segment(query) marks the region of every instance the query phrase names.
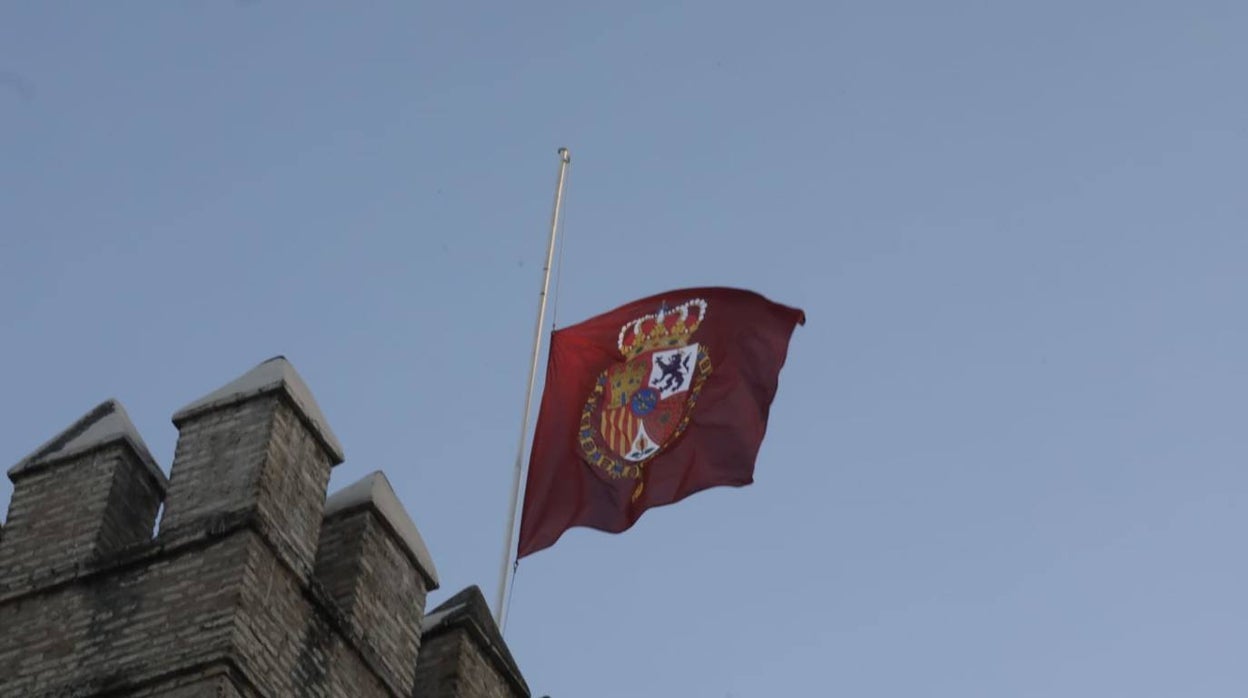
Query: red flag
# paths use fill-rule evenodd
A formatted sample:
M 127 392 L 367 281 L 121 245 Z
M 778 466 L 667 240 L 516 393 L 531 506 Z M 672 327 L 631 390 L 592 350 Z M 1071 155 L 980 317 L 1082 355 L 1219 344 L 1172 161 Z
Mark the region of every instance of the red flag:
M 698 491 L 719 485 L 742 486 L 752 483 L 754 466 L 793 329 L 806 320 L 803 311 L 777 304 L 753 292 L 727 288 L 699 288 L 673 291 L 639 300 L 552 334 L 547 374 L 531 455 L 517 552 L 520 558 L 550 546 L 570 527 L 583 526 L 610 532 L 626 531 L 649 508 L 674 503 Z

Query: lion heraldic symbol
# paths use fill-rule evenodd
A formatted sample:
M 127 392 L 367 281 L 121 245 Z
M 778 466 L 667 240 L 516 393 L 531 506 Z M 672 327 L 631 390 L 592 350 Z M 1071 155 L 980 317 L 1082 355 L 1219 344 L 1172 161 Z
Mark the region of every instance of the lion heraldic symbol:
M 671 389 L 673 385 L 679 385 L 683 383 L 684 371 L 688 369 L 689 356 L 677 354 L 671 356 L 667 362 L 661 357 L 656 357 L 655 362 L 661 372 L 661 376 L 653 381 L 652 385 L 664 385 L 666 389 Z
M 655 313 L 638 318 L 621 327 L 617 343 L 624 360 L 611 365 L 599 376 L 583 408 L 578 433 L 579 451 L 587 463 L 612 479 L 639 479 L 633 495 L 634 500 L 641 494 L 644 467 L 678 439 L 688 425 L 699 394 L 712 369 L 708 348 L 703 344 L 691 341 L 707 315 L 708 305 L 704 299 L 692 299 L 672 308 L 662 307 Z

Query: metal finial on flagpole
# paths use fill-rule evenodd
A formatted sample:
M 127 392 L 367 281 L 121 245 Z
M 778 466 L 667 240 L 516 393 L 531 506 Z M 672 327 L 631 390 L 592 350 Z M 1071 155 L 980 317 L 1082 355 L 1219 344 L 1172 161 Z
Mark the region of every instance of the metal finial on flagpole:
M 505 621 L 504 612 L 508 575 L 511 568 L 517 508 L 522 479 L 525 447 L 533 393 L 541 346 L 550 281 L 567 173 L 570 163 L 570 154 L 567 148 L 559 148 L 558 153 L 560 160 L 547 252 L 539 301 L 529 377 L 525 396 L 519 440 L 514 467 L 514 474 L 507 520 L 505 540 L 496 599 L 495 618 L 501 634 Z

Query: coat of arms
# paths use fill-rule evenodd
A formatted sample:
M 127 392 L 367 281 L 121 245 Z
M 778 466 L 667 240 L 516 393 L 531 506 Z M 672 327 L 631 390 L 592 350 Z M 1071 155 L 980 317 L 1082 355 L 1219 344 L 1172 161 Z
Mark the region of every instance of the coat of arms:
M 624 360 L 607 368 L 599 377 L 583 409 L 578 437 L 581 452 L 586 461 L 613 478 L 640 479 L 645 466 L 678 438 L 687 426 L 701 389 L 712 368 L 707 346 L 691 341 L 700 324 L 705 320 L 708 304 L 703 299 L 693 299 L 673 308 L 662 307 L 656 312 L 626 323 L 619 332 L 618 346 Z M 640 483 L 633 497 L 641 492 Z

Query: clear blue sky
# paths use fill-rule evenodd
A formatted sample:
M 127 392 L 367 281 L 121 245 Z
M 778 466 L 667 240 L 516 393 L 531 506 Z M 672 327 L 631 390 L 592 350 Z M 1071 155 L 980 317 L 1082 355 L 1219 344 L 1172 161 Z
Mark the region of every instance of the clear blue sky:
M 752 487 L 714 490 L 649 514 L 619 537 L 580 529 L 521 565 L 507 637 L 535 693 L 559 698 L 840 696 L 1057 697 L 1242 696 L 1248 681 L 1248 439 L 1244 425 L 1248 391 L 1248 194 L 1248 5 L 1242 2 L 506 3 L 502 4 L 213 2 L 209 3 L 4 3 L 0 14 L 0 460 L 6 468 L 105 397 L 120 397 L 166 471 L 176 439 L 171 413 L 278 352 L 288 356 L 309 383 L 347 451 L 332 488 L 384 468 L 428 541 L 445 582 L 434 603 L 475 582 L 492 598 L 559 145 L 573 149 L 558 322 L 566 325 L 638 297 L 682 286 L 718 284 L 751 288 L 809 313 L 795 336 Z

